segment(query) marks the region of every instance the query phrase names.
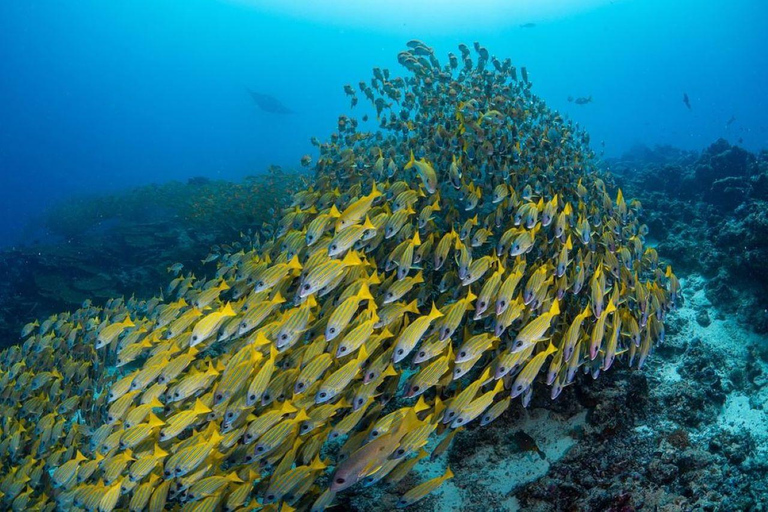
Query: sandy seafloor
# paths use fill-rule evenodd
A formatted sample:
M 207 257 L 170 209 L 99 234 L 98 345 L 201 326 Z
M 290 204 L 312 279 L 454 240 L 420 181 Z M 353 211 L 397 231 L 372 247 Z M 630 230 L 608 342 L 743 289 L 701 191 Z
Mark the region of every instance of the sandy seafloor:
M 612 510 L 764 510 L 768 501 L 764 482 L 750 481 L 766 475 L 768 456 L 768 365 L 754 354 L 755 346 L 768 350 L 768 337 L 753 333 L 734 316 L 724 314 L 705 297 L 703 276 L 680 276 L 686 301 L 667 319 L 667 335 L 663 346 L 657 348 L 640 371 L 618 364 L 594 382 L 586 375 L 579 384 L 583 389 L 564 391 L 556 402 L 549 402 L 549 388 L 540 387 L 528 411 L 515 399 L 510 411 L 485 428 L 474 427 L 457 435 L 450 450 L 434 461 L 422 460 L 411 475 L 395 486 L 379 485 L 356 493 L 346 505 L 357 510 L 389 510 L 403 492 L 420 482 L 443 474 L 449 464 L 456 476 L 409 510 L 429 511 Z M 531 436 L 535 448 L 508 442 L 511 436 Z M 578 395 L 591 392 L 593 387 L 597 396 L 586 399 Z M 632 409 L 625 419 L 622 409 Z M 647 382 L 647 388 L 634 382 Z

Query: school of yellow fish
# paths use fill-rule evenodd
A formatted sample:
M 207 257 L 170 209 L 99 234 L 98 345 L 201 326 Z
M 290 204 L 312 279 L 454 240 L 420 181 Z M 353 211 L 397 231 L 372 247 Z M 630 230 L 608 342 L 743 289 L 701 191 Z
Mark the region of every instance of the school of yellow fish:
M 358 120 L 341 115 L 337 133 L 319 147 L 314 177 L 274 224 L 268 240 L 252 250 L 219 255 L 217 275 L 206 281 L 180 271 L 161 295 L 148 300 L 115 299 L 26 325 L 22 343 L 0 353 L 0 491 L 3 508 L 17 510 L 282 510 L 324 510 L 356 486 L 399 483 L 425 456 L 438 457 L 466 425 L 488 425 L 512 406 L 527 406 L 534 392 L 557 396 L 582 372 L 594 377 L 617 362 L 640 368 L 654 345 L 664 340 L 664 318 L 682 296 L 676 276 L 643 241 L 647 228 L 638 220 L 642 205 L 608 189 L 600 177 L 587 135 L 531 94 L 527 71 L 495 58 L 476 42 L 473 53 L 465 44 L 442 65 L 424 42 L 411 41 L 397 59 L 409 72 L 407 78 L 393 77 L 387 69 L 375 68 L 372 80 L 358 84 L 379 127 L 373 132 L 358 131 Z M 403 493 L 397 506 L 405 507 L 425 497 L 454 474 L 448 471 Z M 348 84 L 345 91 L 357 105 L 357 90 Z

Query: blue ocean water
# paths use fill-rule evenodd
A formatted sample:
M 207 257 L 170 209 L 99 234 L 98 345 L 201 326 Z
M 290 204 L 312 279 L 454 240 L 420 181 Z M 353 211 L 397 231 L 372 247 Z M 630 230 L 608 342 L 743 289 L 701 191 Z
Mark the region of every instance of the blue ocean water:
M 87 0 L 76 2 L 0 2 L 0 246 L 27 242 L 19 236 L 27 221 L 55 202 L 72 195 L 122 189 L 137 185 L 200 176 L 233 179 L 262 171 L 270 163 L 294 168 L 303 154 L 311 153 L 310 136 L 324 137 L 334 129 L 336 116 L 350 108 L 341 87 L 369 75 L 372 66 L 398 67 L 394 57 L 410 38 L 424 39 L 442 58 L 460 42 L 480 41 L 493 54 L 527 67 L 536 93 L 587 128 L 597 149 L 604 140 L 606 155 L 617 155 L 637 143 L 699 149 L 721 136 L 755 151 L 768 143 L 768 63 L 764 35 L 768 4 L 760 0 L 644 0 L 409 2 L 399 0 L 359 2 L 173 1 L 106 2 Z M 250 89 L 275 96 L 296 113 L 288 115 L 270 114 L 257 109 L 246 90 Z M 592 97 L 592 103 L 578 106 L 567 97 Z M 690 98 L 691 110 L 683 104 L 684 92 Z

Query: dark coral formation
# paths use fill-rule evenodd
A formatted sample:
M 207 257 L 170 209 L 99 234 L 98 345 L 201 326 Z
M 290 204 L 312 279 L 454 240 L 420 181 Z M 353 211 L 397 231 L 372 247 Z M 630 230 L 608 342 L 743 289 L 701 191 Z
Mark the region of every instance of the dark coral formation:
M 768 332 L 768 314 L 762 305 L 768 297 L 768 235 L 768 150 L 755 155 L 721 139 L 699 154 L 662 146 L 655 149 L 637 148 L 618 159 L 609 162 L 609 166 L 627 192 L 627 196 L 636 197 L 642 201 L 651 233 L 657 238 L 659 252 L 672 260 L 678 267 L 690 272 L 701 273 L 711 278 L 708 287 L 713 302 L 725 308 L 740 309 L 744 319 L 759 332 Z M 738 290 L 746 290 L 749 294 L 741 295 Z
M 201 258 L 218 245 L 232 244 L 234 251 L 241 244 L 250 247 L 249 237 L 240 238 L 240 234 L 256 230 L 283 206 L 300 181 L 300 175 L 281 171 L 277 166 L 260 175 L 247 178 L 240 182 L 212 181 L 205 178 L 192 178 L 187 183 L 175 182 L 145 186 L 117 193 L 74 198 L 55 205 L 27 228 L 27 238 L 36 242 L 0 251 L 0 340 L 16 340 L 23 324 L 31 318 L 79 307 L 87 298 L 99 302 L 118 295 L 149 297 L 157 293 L 157 285 L 168 280 L 167 267 L 177 262 L 184 264 L 184 270 L 198 273 L 215 268 L 201 264 Z

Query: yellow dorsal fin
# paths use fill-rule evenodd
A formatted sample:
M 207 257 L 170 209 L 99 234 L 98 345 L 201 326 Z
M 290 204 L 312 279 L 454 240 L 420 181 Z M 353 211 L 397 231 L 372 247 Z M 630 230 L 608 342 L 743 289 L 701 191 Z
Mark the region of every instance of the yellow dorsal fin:
M 258 331 L 256 335 L 256 337 L 253 343 L 254 345 L 258 347 L 266 345 L 271 343 L 269 339 L 267 338 L 266 337 L 262 331 Z
M 220 313 L 224 316 L 235 316 L 236 314 L 231 305 L 228 301 L 224 307 L 221 311 Z
M 294 270 L 301 270 L 302 268 L 297 255 L 294 255 L 291 259 L 288 264 L 288 268 Z
M 365 361 L 368 357 L 369 355 L 366 349 L 364 344 L 360 347 L 359 351 L 357 361 L 361 363 Z
M 319 456 L 320 455 L 317 455 L 309 466 L 311 470 L 319 471 L 324 469 L 328 466 L 327 465 L 323 463 Z
M 405 312 L 418 313 L 419 311 L 416 298 L 409 303 L 405 306 L 404 311 Z
M 431 320 L 433 320 L 443 316 L 443 315 L 436 306 L 434 302 L 432 304 L 431 310 L 428 316 Z
M 151 412 L 150 411 L 148 418 L 148 423 L 150 427 L 160 427 L 166 424 L 156 416 Z
M 419 412 L 429 409 L 429 405 L 424 401 L 423 393 L 419 398 L 417 402 L 413 407 L 414 412 L 418 413 Z
M 156 443 L 155 443 L 153 455 L 156 458 L 164 457 L 168 455 L 168 452 L 166 452 Z
M 409 160 L 404 167 L 406 170 L 411 168 L 415 163 L 415 157 L 413 152 L 411 149 L 410 154 L 410 158 Z
M 342 264 L 345 266 L 353 266 L 362 264 L 362 262 L 358 255 L 355 251 L 349 251 L 342 260 Z
M 211 412 L 211 409 L 208 407 L 198 398 L 195 403 L 193 410 L 194 413 L 198 415 L 201 414 L 206 414 Z
M 361 287 L 356 296 L 358 301 L 366 300 L 373 301 L 373 296 L 371 295 L 369 287 L 367 282 L 363 281 Z
M 382 376 L 397 376 L 399 375 L 392 364 L 389 364 L 382 373 Z
M 226 477 L 227 480 L 234 483 L 243 483 L 243 480 L 238 476 L 236 472 L 232 471 L 234 472 L 229 473 Z

